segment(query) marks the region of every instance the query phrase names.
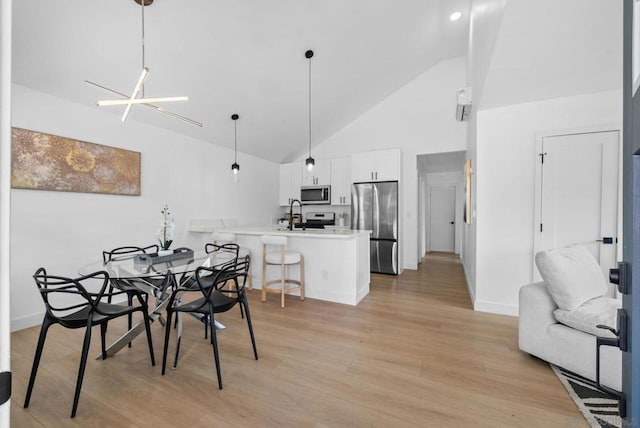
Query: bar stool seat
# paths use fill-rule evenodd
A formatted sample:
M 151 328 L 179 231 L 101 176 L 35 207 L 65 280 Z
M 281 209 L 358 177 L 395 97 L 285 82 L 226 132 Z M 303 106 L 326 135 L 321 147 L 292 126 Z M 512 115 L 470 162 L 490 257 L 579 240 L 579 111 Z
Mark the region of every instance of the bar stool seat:
M 285 294 L 291 293 L 296 291 L 300 291 L 300 300 L 304 300 L 304 258 L 301 252 L 296 251 L 286 250 L 287 240 L 287 236 L 262 235 L 261 240 L 263 247 L 262 293 L 260 298 L 263 302 L 267 300 L 267 293 L 278 293 L 281 297 L 281 307 L 285 308 Z M 267 281 L 267 267 L 270 266 L 280 266 L 280 278 Z M 298 264 L 300 275 L 299 279 L 286 278 L 286 267 Z M 277 249 L 272 249 L 275 247 L 280 247 Z
M 302 255 L 298 252 L 288 251 L 284 251 L 284 264 L 286 265 L 299 263 L 302 257 Z M 282 255 L 279 251 L 278 253 L 273 252 L 271 253 L 266 253 L 265 257 L 267 264 L 272 264 L 277 265 L 281 264 L 282 260 Z

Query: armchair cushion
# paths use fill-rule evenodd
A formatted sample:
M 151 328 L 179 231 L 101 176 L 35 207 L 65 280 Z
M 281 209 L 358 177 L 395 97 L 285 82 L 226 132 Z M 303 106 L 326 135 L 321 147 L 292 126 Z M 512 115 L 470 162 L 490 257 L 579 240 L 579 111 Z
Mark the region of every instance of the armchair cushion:
M 535 259 L 536 265 L 553 299 L 559 308 L 570 311 L 577 308 L 587 301 L 604 295 L 607 291 L 607 285 L 600 267 L 595 259 L 587 249 L 581 246 L 573 246 L 564 248 L 542 251 L 536 254 Z
M 590 300 L 573 310 L 555 309 L 554 315 L 558 322 L 578 330 L 597 336 L 615 337 L 609 330 L 595 327 L 598 325 L 605 325 L 617 330 L 617 311 L 621 306 L 621 301 L 608 297 L 599 297 Z

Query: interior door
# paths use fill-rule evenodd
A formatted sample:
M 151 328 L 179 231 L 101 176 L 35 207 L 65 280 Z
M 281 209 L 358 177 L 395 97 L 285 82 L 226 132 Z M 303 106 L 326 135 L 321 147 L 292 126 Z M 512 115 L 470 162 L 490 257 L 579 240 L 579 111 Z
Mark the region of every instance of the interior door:
M 623 281 L 627 289 L 623 294 L 623 312 L 628 318 L 626 324 L 628 328 L 627 351 L 622 353 L 622 388 L 626 398 L 627 413 L 623 422 L 624 426 L 638 425 L 640 418 L 640 256 L 640 206 L 638 202 L 640 198 L 640 90 L 635 90 L 638 69 L 637 65 L 638 53 L 638 10 L 640 6 L 636 0 L 624 0 L 624 77 L 623 92 L 624 106 L 623 183 L 622 187 L 623 197 L 623 261 L 629 268 L 627 281 Z
M 455 200 L 456 190 L 455 186 L 432 186 L 430 189 L 430 233 L 429 237 L 430 247 L 430 251 L 454 252 L 455 248 Z
M 585 246 L 599 262 L 604 274 L 608 279 L 608 272 L 616 263 L 618 200 L 619 131 L 607 131 L 543 137 L 540 156 L 541 168 L 541 186 L 539 239 L 536 251 L 578 244 Z

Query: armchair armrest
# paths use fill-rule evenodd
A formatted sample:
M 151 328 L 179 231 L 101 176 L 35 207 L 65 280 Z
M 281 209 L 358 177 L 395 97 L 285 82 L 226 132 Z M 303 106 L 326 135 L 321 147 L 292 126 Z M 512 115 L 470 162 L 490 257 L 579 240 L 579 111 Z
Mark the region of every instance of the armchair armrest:
M 522 286 L 519 292 L 519 348 L 523 351 L 536 355 L 541 348 L 549 326 L 557 323 L 553 313 L 557 306 L 548 292 L 543 281 Z

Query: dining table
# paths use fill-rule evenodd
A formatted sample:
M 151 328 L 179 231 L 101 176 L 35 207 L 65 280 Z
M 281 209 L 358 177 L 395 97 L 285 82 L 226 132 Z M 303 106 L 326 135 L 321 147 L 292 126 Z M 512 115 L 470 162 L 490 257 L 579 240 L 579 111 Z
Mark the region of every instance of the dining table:
M 183 248 L 175 250 L 175 254 L 182 252 L 183 257 L 165 261 L 155 262 L 149 259 L 149 255 L 130 254 L 115 256 L 111 260 L 88 263 L 79 268 L 79 275 L 85 275 L 100 271 L 106 271 L 110 279 L 121 280 L 135 287 L 141 292 L 154 299 L 154 304 L 148 303 L 151 323 L 158 321 L 164 326 L 163 313 L 168 305 L 173 287 L 180 287 L 185 285 L 195 274 L 196 269 L 202 266 L 207 267 L 216 266 L 216 254 L 208 253 L 203 250 L 193 251 Z M 145 323 L 141 320 L 115 341 L 107 347 L 106 353 L 109 358 L 114 355 L 145 330 Z M 216 328 L 221 329 L 225 326 L 216 321 Z M 102 359 L 102 353 L 95 358 Z M 160 256 L 157 260 L 164 260 Z

